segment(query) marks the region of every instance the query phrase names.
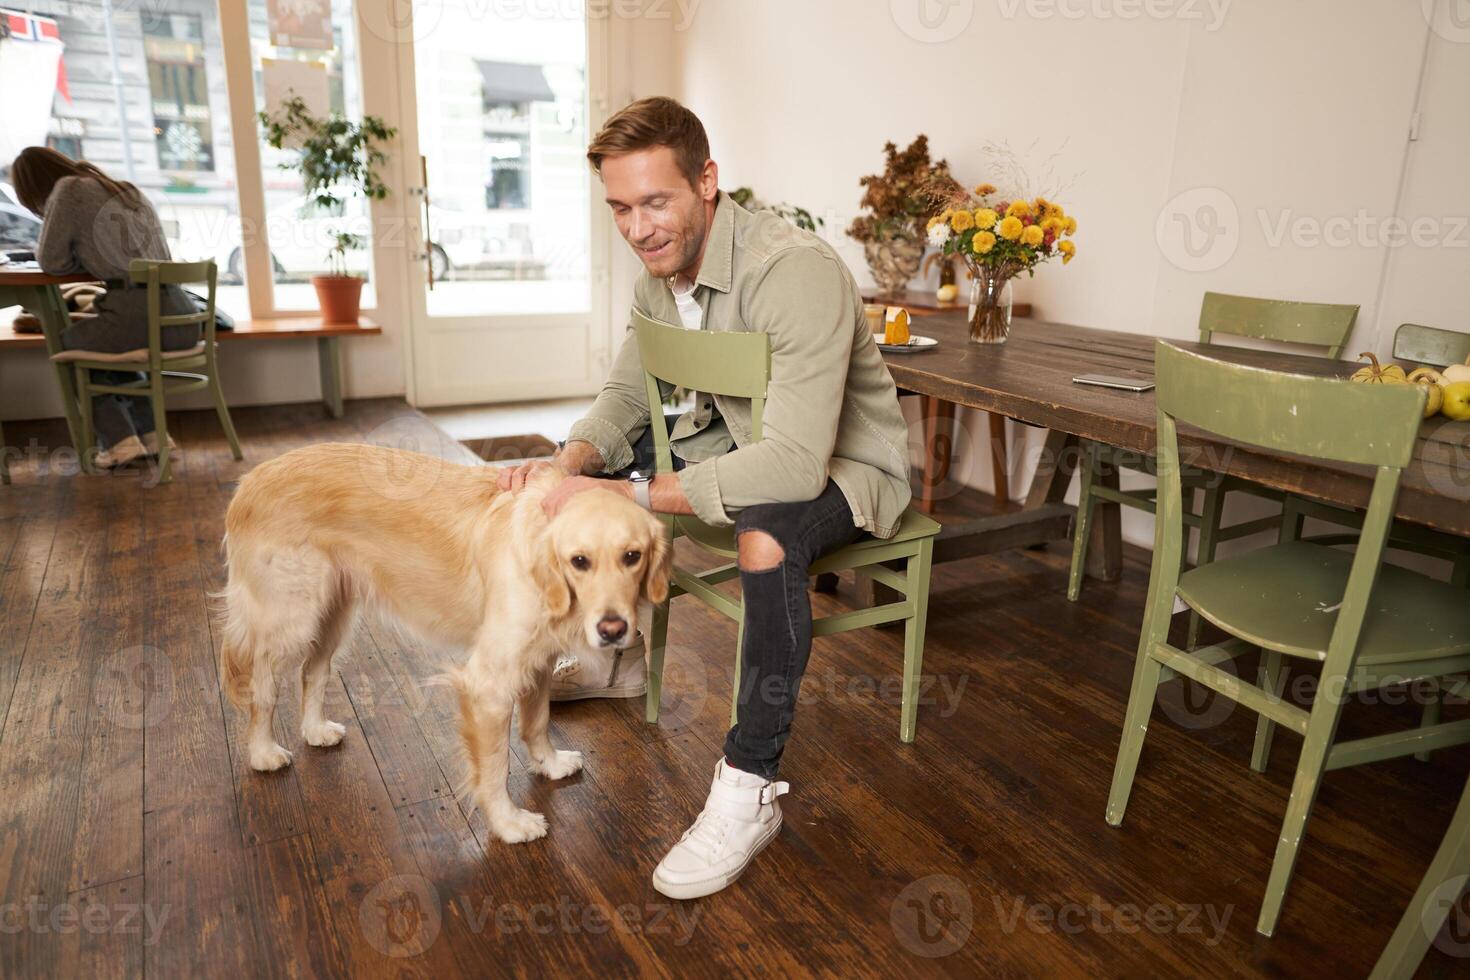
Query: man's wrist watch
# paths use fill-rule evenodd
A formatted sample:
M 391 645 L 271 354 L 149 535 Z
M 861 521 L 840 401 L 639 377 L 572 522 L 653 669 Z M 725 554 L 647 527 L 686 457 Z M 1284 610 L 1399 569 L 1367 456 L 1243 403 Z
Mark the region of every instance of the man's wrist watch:
M 649 512 L 653 510 L 651 502 L 650 486 L 654 474 L 643 474 L 635 473 L 630 476 L 629 481 L 633 488 L 634 498 L 639 505 Z

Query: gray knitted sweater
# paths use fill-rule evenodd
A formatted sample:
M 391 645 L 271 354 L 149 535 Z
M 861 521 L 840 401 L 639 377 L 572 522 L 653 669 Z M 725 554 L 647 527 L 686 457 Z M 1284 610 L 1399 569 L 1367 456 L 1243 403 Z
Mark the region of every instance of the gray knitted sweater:
M 134 259 L 170 260 L 170 253 L 156 213 L 146 199 L 135 206 L 111 194 L 105 186 L 89 176 L 71 176 L 58 181 L 46 202 L 36 258 L 44 271 L 53 274 L 85 273 L 102 280 L 127 279 L 130 261 Z

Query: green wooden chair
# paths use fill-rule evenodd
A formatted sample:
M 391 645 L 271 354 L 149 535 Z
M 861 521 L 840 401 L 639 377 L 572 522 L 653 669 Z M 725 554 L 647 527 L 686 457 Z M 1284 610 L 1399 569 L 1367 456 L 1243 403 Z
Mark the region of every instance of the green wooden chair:
M 1466 787 L 1439 848 L 1417 890 L 1370 976 L 1370 980 L 1410 980 L 1416 972 L 1428 948 L 1438 934 L 1450 912 L 1458 903 L 1466 888 L 1466 879 L 1470 874 L 1470 781 Z
M 1273 300 L 1206 292 L 1203 298 L 1199 326 L 1200 343 L 1210 343 L 1220 334 L 1324 347 L 1327 357 L 1337 359 L 1355 324 L 1358 306 Z M 1068 592 L 1068 598 L 1075 603 L 1080 595 L 1094 509 L 1099 502 L 1111 502 L 1153 513 L 1156 509 L 1156 489 L 1128 490 L 1099 484 L 1106 468 L 1139 470 L 1156 477 L 1156 460 L 1088 441 L 1081 446 L 1083 454 Z M 1198 533 L 1196 560 L 1201 565 L 1213 560 L 1219 543 L 1279 528 L 1279 517 L 1272 516 L 1221 527 L 1226 494 L 1235 491 L 1280 502 L 1282 493 L 1236 478 L 1192 468 L 1185 470 L 1184 485 L 1190 499 L 1183 521 Z M 1191 617 L 1188 646 L 1196 645 L 1201 625 L 1197 617 Z M 1199 511 L 1192 508 L 1196 490 L 1201 496 Z
M 207 388 L 211 392 L 220 421 L 235 460 L 243 457 L 218 376 L 215 310 L 217 271 L 214 261 L 182 263 L 134 259 L 129 270 L 131 282 L 145 284 L 148 296 L 149 340 L 147 348 L 118 354 L 69 349 L 53 356 L 51 360 L 73 364 L 80 407 L 82 464 L 86 472 L 93 472 L 95 438 L 92 417 L 92 394 L 148 395 L 159 443 L 159 483 L 171 481 L 171 454 L 168 444 L 165 399 L 169 396 Z M 207 309 L 196 314 L 161 315 L 161 286 L 169 284 L 177 285 L 207 282 Z M 193 348 L 166 351 L 161 349 L 161 333 L 164 326 L 203 324 L 203 340 Z M 91 371 L 143 371 L 145 379 L 118 385 L 93 383 Z
M 813 620 L 813 637 L 902 620 L 905 627 L 900 741 L 915 740 L 917 699 L 922 664 L 933 541 L 941 526 L 910 506 L 902 516 L 899 530 L 889 539 L 866 538 L 818 560 L 810 567 L 812 575 L 862 567 L 866 575 L 900 592 L 902 600 Z M 752 400 L 753 438 L 761 439 L 762 416 L 771 367 L 769 336 L 762 333 L 691 331 L 654 320 L 634 311 L 634 327 L 644 369 L 648 404 L 657 406 L 674 387 Z M 673 537 L 684 536 L 702 549 L 732 561 L 701 573 L 674 567 L 670 597 L 688 594 L 740 624 L 731 717 L 733 725 L 739 689 L 740 655 L 743 642 L 743 602 L 715 588 L 719 584 L 739 577 L 734 528 L 712 527 L 693 517 L 667 515 L 663 518 Z M 655 608 L 649 643 L 646 721 L 658 721 L 669 604 Z M 673 473 L 668 434 L 661 425 L 653 425 L 658 473 Z M 883 566 L 887 562 L 904 562 L 902 571 Z
M 1151 578 L 1133 680 L 1106 816 L 1110 826 L 1122 823 L 1158 684 L 1181 674 L 1259 714 L 1251 768 L 1264 773 L 1274 730 L 1280 724 L 1305 737 L 1257 928 L 1272 935 L 1319 782 L 1327 771 L 1470 741 L 1470 721 L 1440 724 L 1343 742 L 1334 741 L 1342 706 L 1355 693 L 1470 669 L 1470 605 L 1459 588 L 1381 561 L 1392 521 L 1401 472 L 1414 454 L 1425 396 L 1417 386 L 1362 386 L 1335 379 L 1285 374 L 1217 361 L 1159 342 L 1156 347 L 1159 495 Z M 1376 468 L 1371 497 L 1354 554 L 1292 538 L 1293 521 L 1284 521 L 1278 544 L 1181 572 L 1183 529 L 1182 483 L 1176 420 L 1238 442 L 1272 450 Z M 1232 638 L 1192 653 L 1170 645 L 1167 638 L 1175 596 Z M 1310 711 L 1282 697 L 1283 655 L 1323 666 Z M 1257 647 L 1262 653 L 1258 687 L 1217 666 Z

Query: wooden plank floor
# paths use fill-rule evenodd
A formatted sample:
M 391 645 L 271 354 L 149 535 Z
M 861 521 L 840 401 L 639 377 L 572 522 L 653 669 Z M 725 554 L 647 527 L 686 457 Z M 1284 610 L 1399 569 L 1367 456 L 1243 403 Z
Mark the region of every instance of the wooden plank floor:
M 211 415 L 181 412 L 172 418 L 184 452 L 172 486 L 145 487 L 146 473 L 73 477 L 58 423 L 8 423 L 15 481 L 0 497 L 0 976 L 722 975 L 726 973 L 999 976 L 1365 976 L 1438 844 L 1470 764 L 1463 749 L 1329 774 L 1319 799 L 1276 939 L 1253 932 L 1299 743 L 1282 733 L 1268 774 L 1247 770 L 1254 719 L 1193 701 L 1176 681 L 1162 693 L 1125 826 L 1112 830 L 1102 820 L 1147 576 L 1146 556 L 1130 552 L 1120 582 L 1089 584 L 1079 605 L 1065 601 L 1066 548 L 945 564 L 934 576 L 918 742 L 897 742 L 899 633 L 869 630 L 816 641 L 782 775 L 792 783 L 782 834 L 735 887 L 701 902 L 669 903 L 650 888 L 650 871 L 701 805 L 726 726 L 735 629 L 721 618 L 681 600 L 672 617 L 663 721 L 646 727 L 639 702 L 588 701 L 553 708 L 553 738 L 587 755 L 582 775 L 551 785 L 512 765 L 511 794 L 551 819 L 549 838 L 515 848 L 495 842 L 454 797 L 456 737 L 448 692 L 427 684 L 444 660 L 375 623 L 361 623 L 328 691 L 329 714 L 349 726 L 343 745 L 324 751 L 300 745 L 294 696 L 283 699 L 278 738 L 297 755 L 287 771 L 261 776 L 245 767 L 237 740 L 242 719 L 218 697 L 209 593 L 220 588 L 222 515 L 238 478 L 254 464 L 305 442 L 375 438 L 451 454 L 459 448 L 400 401 L 352 402 L 345 420 L 325 421 L 318 404 L 238 410 L 247 462 L 232 461 Z M 1367 734 L 1417 717 L 1404 705 L 1353 706 L 1343 730 Z M 1470 974 L 1470 946 L 1463 929 L 1426 960 L 1426 977 Z M 819 614 L 850 604 L 854 586 L 845 580 L 837 596 L 815 598 Z M 969 495 L 950 502 L 951 515 L 971 514 L 986 501 Z

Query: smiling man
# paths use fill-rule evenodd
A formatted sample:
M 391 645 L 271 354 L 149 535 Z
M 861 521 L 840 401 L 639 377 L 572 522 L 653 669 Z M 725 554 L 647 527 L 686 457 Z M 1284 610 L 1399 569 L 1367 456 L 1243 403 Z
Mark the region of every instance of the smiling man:
M 694 330 L 763 332 L 770 337 L 772 359 L 761 441 L 752 439 L 750 400 L 695 392 L 690 411 L 671 418 L 648 406 L 636 338 L 630 327 L 609 378 L 588 414 L 574 425 L 552 462 L 572 476 L 548 496 L 545 507 L 554 514 L 571 495 L 598 488 L 622 492 L 658 513 L 692 515 L 713 526 L 735 526 L 745 612 L 737 722 L 728 733 L 704 810 L 653 872 L 654 887 L 671 898 L 695 898 L 717 891 L 736 879 L 781 828 L 779 797 L 789 786 L 775 781 L 811 645 L 810 563 L 862 536 L 891 537 L 910 498 L 905 427 L 893 382 L 866 326 L 858 288 L 844 263 L 827 243 L 769 212 L 749 213 L 720 191 L 704 128 L 694 113 L 670 98 L 635 101 L 608 120 L 587 150 L 618 229 L 646 267 L 635 286 L 635 307 L 651 317 Z M 557 699 L 640 696 L 646 687 L 644 662 L 622 664 L 620 653 L 609 649 L 603 662 L 583 653 L 578 670 L 558 685 Z M 638 481 L 655 468 L 650 424 L 669 425 L 676 472 Z M 502 474 L 505 487 L 519 488 L 536 463 Z

